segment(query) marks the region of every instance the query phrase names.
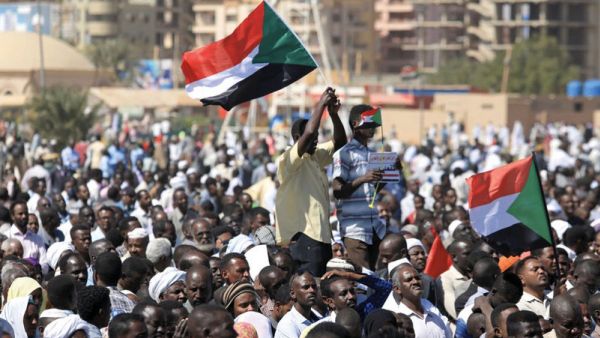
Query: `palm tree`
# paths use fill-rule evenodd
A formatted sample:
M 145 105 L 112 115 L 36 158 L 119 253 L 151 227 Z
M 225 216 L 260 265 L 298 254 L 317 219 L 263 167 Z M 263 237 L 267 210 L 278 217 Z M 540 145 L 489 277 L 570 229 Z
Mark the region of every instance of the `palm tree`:
M 73 140 L 80 140 L 84 138 L 95 122 L 100 105 L 96 105 L 89 107 L 87 103 L 87 92 L 80 89 L 58 86 L 48 88 L 41 94 L 36 95 L 29 101 L 28 106 L 29 110 L 28 119 L 36 131 L 40 133 L 42 137 L 56 139 L 59 147 L 61 148 Z

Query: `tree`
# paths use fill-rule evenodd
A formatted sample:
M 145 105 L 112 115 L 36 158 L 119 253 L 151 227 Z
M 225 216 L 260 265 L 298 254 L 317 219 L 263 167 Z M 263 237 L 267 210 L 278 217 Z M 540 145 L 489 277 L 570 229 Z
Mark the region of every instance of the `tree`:
M 88 56 L 94 65 L 97 71 L 103 70 L 107 70 L 111 72 L 115 78 L 123 79 L 125 74 L 131 74 L 130 70 L 134 62 L 134 51 L 130 44 L 122 40 L 106 40 L 104 41 L 99 41 L 89 45 L 85 51 Z
M 87 92 L 79 89 L 59 86 L 47 88 L 43 93 L 33 97 L 28 104 L 29 111 L 28 115 L 28 119 L 36 131 L 40 133 L 42 137 L 56 139 L 59 147 L 63 147 L 71 141 L 83 139 L 96 121 L 99 105 L 89 107 L 87 103 Z
M 537 37 L 514 44 L 510 62 L 510 75 L 508 86 L 508 92 L 527 94 L 554 94 L 562 92 L 568 81 L 579 78 L 579 68 L 570 63 L 566 52 L 554 38 L 545 36 Z M 438 72 L 429 78 L 430 82 L 434 84 L 468 84 L 480 89 L 496 92 L 501 91 L 502 74 L 504 67 L 505 52 L 501 52 L 496 55 L 495 59 L 487 62 L 481 63 L 465 58 L 459 58 L 448 62 L 441 67 Z

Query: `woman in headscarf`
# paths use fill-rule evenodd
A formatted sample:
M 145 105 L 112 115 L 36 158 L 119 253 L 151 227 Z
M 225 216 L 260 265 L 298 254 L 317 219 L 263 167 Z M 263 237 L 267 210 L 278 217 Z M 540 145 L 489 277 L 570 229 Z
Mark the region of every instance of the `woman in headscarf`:
M 72 314 L 62 318 L 57 319 L 48 324 L 44 330 L 43 337 L 46 338 L 86 338 L 90 337 L 89 330 L 90 332 L 90 325 L 79 317 L 79 315 Z
M 262 314 L 258 312 L 252 311 L 248 311 L 250 312 L 245 312 L 239 315 L 235 318 L 235 323 L 247 323 L 252 325 L 256 331 L 259 338 L 272 338 L 273 336 L 271 325 L 269 318 Z
M 12 327 L 14 334 L 13 338 L 34 338 L 36 334 L 38 323 L 39 306 L 35 303 L 30 295 L 27 296 L 15 298 L 7 302 L 2 311 L 0 318 L 6 320 Z
M 34 279 L 29 277 L 19 277 L 13 281 L 8 291 L 7 297 L 7 301 L 18 298 L 27 296 L 31 296 L 34 303 L 39 307 L 42 305 L 43 299 L 43 291 L 40 284 Z
M 222 294 L 222 302 L 226 309 L 233 315 L 234 319 L 246 312 L 254 311 L 258 312 L 259 310 L 258 300 L 260 299 L 252 284 L 247 282 L 239 281 L 228 286 Z

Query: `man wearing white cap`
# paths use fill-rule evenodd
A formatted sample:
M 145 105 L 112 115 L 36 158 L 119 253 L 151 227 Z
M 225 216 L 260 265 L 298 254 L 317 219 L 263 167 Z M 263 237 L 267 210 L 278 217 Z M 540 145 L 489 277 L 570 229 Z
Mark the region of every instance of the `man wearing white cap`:
M 187 299 L 185 295 L 185 283 L 186 273 L 173 267 L 168 267 L 163 271 L 155 275 L 150 281 L 148 287 L 148 291 L 151 298 L 158 303 L 165 300 L 176 300 L 183 304 Z
M 149 237 L 148 233 L 145 229 L 141 228 L 136 228 L 131 231 L 127 233 L 127 253 L 123 257 L 123 261 L 129 257 L 134 256 L 145 258 L 146 249 L 148 245 L 149 241 Z

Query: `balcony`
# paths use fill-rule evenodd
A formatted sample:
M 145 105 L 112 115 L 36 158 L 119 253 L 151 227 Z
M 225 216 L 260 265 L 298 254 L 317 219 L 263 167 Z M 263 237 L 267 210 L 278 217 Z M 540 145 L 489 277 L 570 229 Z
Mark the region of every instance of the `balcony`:
M 375 4 L 375 12 L 379 12 L 402 13 L 410 13 L 413 11 L 413 7 L 412 3 L 407 0 L 407 2 L 393 3 L 384 4 L 379 2 Z
M 104 22 L 88 22 L 88 32 L 91 36 L 96 37 L 106 37 L 113 36 L 117 35 L 118 31 L 118 27 L 116 23 Z
M 485 17 L 489 18 L 493 17 L 493 11 L 489 8 L 487 8 L 477 3 L 468 3 L 467 5 L 467 9 L 477 13 Z
M 484 41 L 490 41 L 490 43 L 493 39 L 493 37 L 484 30 L 479 27 L 475 26 L 471 26 L 467 28 L 467 33 L 475 36 Z
M 395 31 L 410 31 L 415 29 L 415 22 L 413 21 L 383 22 L 380 21 L 375 23 L 375 29 L 379 31 L 388 31 L 386 32 Z
M 115 14 L 119 12 L 119 7 L 118 2 L 114 1 L 90 1 L 88 5 L 87 11 L 89 15 L 106 15 Z

